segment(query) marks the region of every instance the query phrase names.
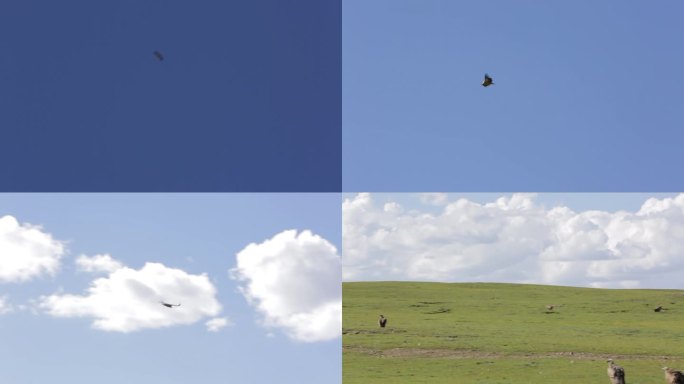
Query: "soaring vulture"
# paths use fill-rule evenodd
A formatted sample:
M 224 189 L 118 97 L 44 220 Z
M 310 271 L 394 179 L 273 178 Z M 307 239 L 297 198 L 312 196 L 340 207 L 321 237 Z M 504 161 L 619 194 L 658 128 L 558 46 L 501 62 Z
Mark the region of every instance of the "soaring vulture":
M 615 365 L 612 359 L 608 359 L 608 363 L 607 374 L 610 379 L 612 384 L 625 384 L 625 373 L 623 368 L 617 365 Z
M 482 84 L 485 87 L 487 87 L 493 84 L 493 79 L 487 74 L 484 75 L 484 80 Z
M 671 368 L 665 367 L 663 367 L 667 384 L 684 384 L 684 375 L 681 371 L 677 371 Z
M 164 57 L 162 53 L 158 51 L 155 50 L 153 53 L 154 55 L 159 61 L 163 61 L 164 59 Z
M 181 306 L 181 303 L 177 304 L 172 304 L 161 301 L 160 302 L 161 304 L 166 307 L 170 308 L 174 307 L 178 307 Z
M 387 318 L 386 318 L 382 315 L 380 315 L 378 322 L 379 326 L 383 328 L 386 326 L 387 322 Z

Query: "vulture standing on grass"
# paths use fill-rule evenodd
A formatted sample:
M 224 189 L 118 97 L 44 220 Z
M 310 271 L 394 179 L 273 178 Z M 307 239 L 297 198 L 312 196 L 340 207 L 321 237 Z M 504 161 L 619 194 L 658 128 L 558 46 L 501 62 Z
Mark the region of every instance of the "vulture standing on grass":
M 387 322 L 387 318 L 386 318 L 382 315 L 380 315 L 378 322 L 379 326 L 383 328 L 386 326 Z
M 482 84 L 484 87 L 488 87 L 490 85 L 494 84 L 493 81 L 493 79 L 487 74 L 484 75 L 484 80 Z
M 665 367 L 663 367 L 667 384 L 684 384 L 684 375 L 681 371 L 677 371 L 671 368 Z
M 612 384 L 626 384 L 625 379 L 625 373 L 623 368 L 617 365 L 615 365 L 612 359 L 608 359 L 608 363 L 607 374 L 610 379 Z
M 660 306 L 656 308 L 655 307 L 654 312 L 661 312 L 664 308 L 661 306 Z
M 154 55 L 159 61 L 163 61 L 164 59 L 164 57 L 162 53 L 158 51 L 155 50 L 153 53 Z
M 172 304 L 161 301 L 160 302 L 161 304 L 166 307 L 170 308 L 174 307 L 178 307 L 181 306 L 181 303 L 177 304 Z

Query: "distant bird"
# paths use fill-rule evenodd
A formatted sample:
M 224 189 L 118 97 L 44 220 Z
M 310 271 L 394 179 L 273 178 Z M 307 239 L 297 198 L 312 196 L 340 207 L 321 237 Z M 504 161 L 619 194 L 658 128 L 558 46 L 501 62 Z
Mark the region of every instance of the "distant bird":
M 546 307 L 548 311 L 554 311 L 552 310 L 556 307 L 553 305 L 547 305 Z
M 623 368 L 617 365 L 615 365 L 612 359 L 607 359 L 608 363 L 607 374 L 610 379 L 612 384 L 626 384 L 625 379 L 625 372 Z
M 163 61 L 164 59 L 164 57 L 162 53 L 158 51 L 155 50 L 153 53 L 154 55 L 159 61 Z
M 170 308 L 174 307 L 178 307 L 181 306 L 181 303 L 177 304 L 172 304 L 161 301 L 160 302 L 161 304 L 166 307 Z
M 485 87 L 487 87 L 493 84 L 493 79 L 487 74 L 484 75 L 484 80 L 482 84 Z
M 386 318 L 382 315 L 380 315 L 378 322 L 379 326 L 383 328 L 386 326 L 387 322 L 387 318 Z
M 660 306 L 656 308 L 655 307 L 654 312 L 661 312 L 664 308 L 661 306 Z
M 684 375 L 681 371 L 677 371 L 667 367 L 663 367 L 667 384 L 684 384 Z

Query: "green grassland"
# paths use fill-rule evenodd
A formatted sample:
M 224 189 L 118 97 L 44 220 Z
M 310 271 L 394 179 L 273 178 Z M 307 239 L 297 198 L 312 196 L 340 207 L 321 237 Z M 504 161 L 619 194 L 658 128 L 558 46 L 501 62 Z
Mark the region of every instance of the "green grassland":
M 355 282 L 343 284 L 343 380 L 345 384 L 370 383 L 608 383 L 606 358 L 612 358 L 625 369 L 628 383 L 665 383 L 661 367 L 668 366 L 684 370 L 684 290 L 618 290 L 510 284 L 467 283 Z M 380 313 L 388 318 L 388 326 L 383 329 L 376 324 Z M 652 310 L 661 305 L 665 310 L 657 313 Z M 556 307 L 550 311 L 545 306 L 551 304 Z

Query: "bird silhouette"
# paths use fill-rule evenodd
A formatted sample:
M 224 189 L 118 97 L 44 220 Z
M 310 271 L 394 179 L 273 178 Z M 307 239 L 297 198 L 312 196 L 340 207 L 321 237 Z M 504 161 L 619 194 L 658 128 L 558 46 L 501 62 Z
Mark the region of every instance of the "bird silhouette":
M 482 84 L 484 87 L 488 87 L 490 85 L 494 84 L 493 81 L 493 79 L 487 74 L 484 75 L 484 80 Z
M 160 51 L 156 51 L 156 49 L 153 53 L 156 58 L 160 61 L 162 61 L 164 60 L 164 56 Z
M 174 307 L 178 307 L 181 306 L 181 303 L 177 304 L 172 304 L 161 301 L 160 302 L 161 304 L 166 307 L 170 308 Z

